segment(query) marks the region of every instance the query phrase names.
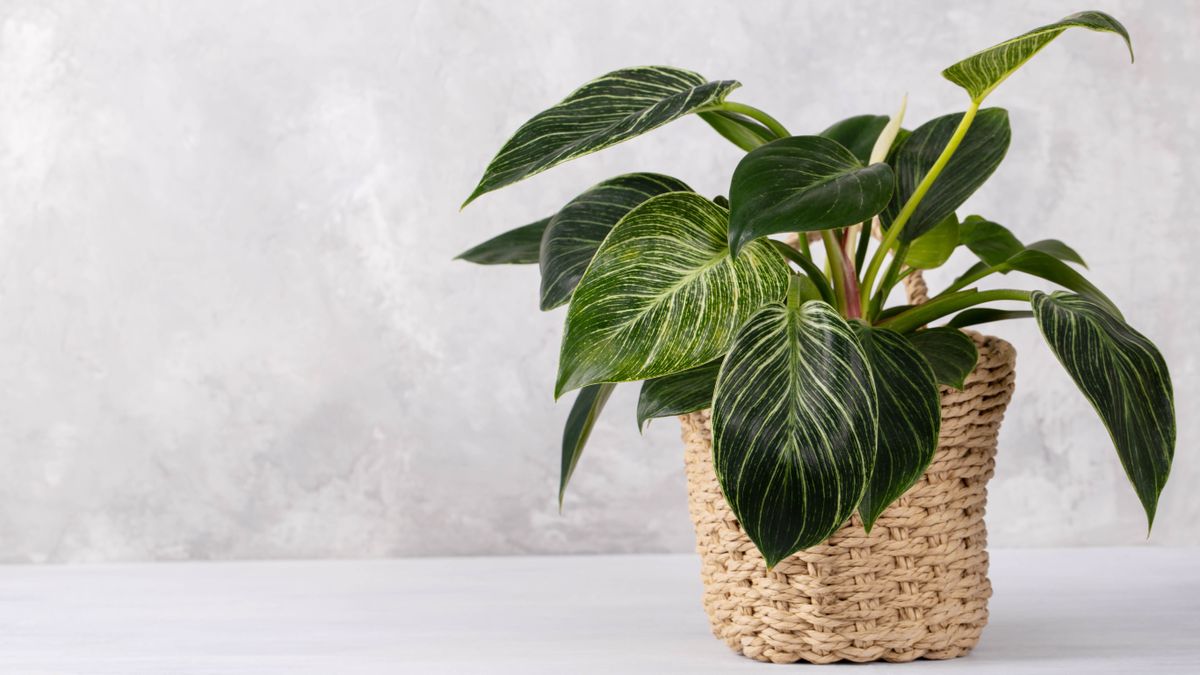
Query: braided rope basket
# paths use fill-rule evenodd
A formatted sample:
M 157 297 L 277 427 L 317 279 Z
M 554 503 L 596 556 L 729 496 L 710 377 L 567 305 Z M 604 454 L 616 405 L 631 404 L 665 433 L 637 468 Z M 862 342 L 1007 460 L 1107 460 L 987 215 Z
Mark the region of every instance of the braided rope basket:
M 992 476 L 998 431 L 1014 385 L 1015 351 L 1003 340 L 971 334 L 979 349 L 979 361 L 961 391 L 942 387 L 942 424 L 936 456 L 924 476 L 880 517 L 868 535 L 857 514 L 825 543 L 799 552 L 767 571 L 763 560 L 727 505 L 713 468 L 709 410 L 681 416 L 690 511 L 695 526 L 704 588 L 703 603 L 716 636 L 747 657 L 768 662 L 909 661 L 919 658 L 946 659 L 964 655 L 976 645 L 988 617 L 987 602 L 991 594 L 984 517 L 987 481 Z M 925 286 L 917 273 L 905 279 L 911 302 L 925 301 Z

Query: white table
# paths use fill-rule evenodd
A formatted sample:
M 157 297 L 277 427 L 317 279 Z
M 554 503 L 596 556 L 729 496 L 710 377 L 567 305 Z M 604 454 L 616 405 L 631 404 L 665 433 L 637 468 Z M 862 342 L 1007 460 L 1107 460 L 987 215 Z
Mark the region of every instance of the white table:
M 230 562 L 0 567 L 0 673 L 155 673 L 555 673 L 783 673 L 786 669 L 737 657 L 711 635 L 699 602 L 698 561 L 691 555 L 646 555 L 331 561 Z M 1148 548 L 993 551 L 991 621 L 973 655 L 952 661 L 853 666 L 839 672 L 1040 673 L 1200 673 L 1200 550 Z

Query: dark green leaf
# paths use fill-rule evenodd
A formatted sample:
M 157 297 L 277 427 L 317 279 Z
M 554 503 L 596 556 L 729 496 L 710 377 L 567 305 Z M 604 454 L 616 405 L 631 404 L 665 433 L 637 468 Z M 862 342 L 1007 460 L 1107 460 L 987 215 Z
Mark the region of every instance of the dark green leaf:
M 691 190 L 681 181 L 664 175 L 649 173 L 636 173 L 619 176 L 605 181 L 589 189 L 571 201 L 551 219 L 541 243 L 541 310 L 550 310 L 567 302 L 599 246 L 615 224 L 632 209 L 653 196 L 669 192 Z
M 1106 306 L 1110 312 L 1120 318 L 1121 314 L 1109 298 L 1074 269 L 1049 254 L 1033 250 L 1025 250 L 1012 257 L 1001 267 L 1019 271 L 1051 281 L 1090 298 Z
M 460 254 L 456 258 L 479 264 L 489 265 L 502 264 L 530 264 L 539 262 L 539 253 L 542 236 L 551 218 L 548 217 L 530 224 L 511 230 L 486 241 Z
M 616 385 L 613 384 L 598 384 L 581 389 L 574 402 L 564 429 L 559 493 L 558 498 L 561 512 L 566 487 L 578 462 L 580 456 L 597 419 Z
M 907 336 L 913 345 L 931 366 L 937 382 L 961 390 L 966 378 L 975 367 L 978 359 L 977 347 L 972 339 L 956 328 L 950 327 L 940 327 L 922 330 Z
M 614 145 L 642 134 L 704 107 L 720 103 L 728 93 L 740 85 L 735 81 L 709 81 L 694 72 L 670 67 L 655 66 L 616 70 L 588 83 L 551 108 L 540 113 L 521 126 L 490 163 L 479 183 L 463 206 L 483 194 L 526 178 L 561 163 Z
M 893 179 L 890 167 L 882 162 L 865 168 L 850 152 L 835 141 L 819 136 L 795 136 L 774 141 L 752 151 L 743 158 L 734 171 L 729 194 L 731 205 L 729 248 L 736 254 L 746 243 L 770 234 L 811 231 L 842 227 L 863 222 L 876 214 L 886 205 L 892 189 Z
M 964 88 L 974 101 L 980 102 L 998 85 L 1056 37 L 1070 27 L 1081 27 L 1096 31 L 1116 33 L 1125 39 L 1132 62 L 1133 52 L 1129 36 L 1123 25 L 1110 15 L 1096 11 L 1086 11 L 1070 15 L 1057 22 L 1043 26 L 979 52 L 943 70 L 943 76 Z
M 932 369 L 920 352 L 903 336 L 885 328 L 874 328 L 862 322 L 852 322 L 870 366 L 878 403 L 878 439 L 874 468 L 858 509 L 868 533 L 883 510 L 908 490 L 929 466 L 937 447 L 941 420 L 940 393 Z
M 683 415 L 711 407 L 714 389 L 721 363 L 719 359 L 702 366 L 671 375 L 645 381 L 642 386 L 637 408 L 638 425 L 641 430 L 648 419 Z
M 874 463 L 877 419 L 876 399 L 868 364 L 852 328 L 827 304 L 816 300 L 800 304 L 792 293 L 788 305 L 772 304 L 761 309 L 741 328 L 722 367 L 714 399 L 712 422 L 716 473 L 730 507 L 770 568 L 794 552 L 823 542 L 847 520 L 858 505 Z
M 1047 294 L 1033 291 L 1031 301 L 1039 326 L 1047 342 L 1074 381 L 1096 410 L 1112 437 L 1118 456 L 1144 507 L 1150 526 L 1153 521 L 1159 496 L 1168 477 L 1173 456 L 1176 434 L 1173 389 L 1166 363 L 1152 342 L 1097 303 L 1082 296 L 1061 292 Z
M 820 133 L 819 135 L 834 140 L 849 150 L 864 166 L 868 163 L 873 146 L 889 120 L 889 116 L 867 115 L 861 115 L 846 119 L 836 123 Z
M 1013 319 L 1030 318 L 1034 315 L 1031 311 L 1017 310 L 1003 310 L 991 308 L 977 308 L 966 309 L 957 314 L 947 323 L 947 327 L 960 328 L 968 326 Z
M 904 261 L 908 265 L 917 269 L 933 269 L 941 266 L 947 261 L 959 244 L 959 223 L 956 215 L 952 214 L 912 242 Z
M 728 211 L 695 193 L 677 192 L 655 196 L 634 209 L 611 230 L 576 289 L 568 311 L 555 395 L 589 384 L 650 379 L 700 366 L 727 352 L 737 328 L 762 305 L 785 296 L 790 271 L 784 259 L 767 241 L 752 242 L 735 261 L 727 248 Z
M 1026 248 L 1007 228 L 976 215 L 965 218 L 960 227 L 960 236 L 962 243 L 988 265 L 993 266 L 1002 264 Z
M 1046 239 L 1031 243 L 1026 248 L 1043 252 L 1061 260 L 1075 263 L 1087 269 L 1087 265 L 1078 252 L 1060 240 L 1052 239 Z
M 996 169 L 1007 151 L 1011 136 L 1007 111 L 997 108 L 980 110 L 956 151 L 913 213 L 900 236 L 901 241 L 913 241 L 953 213 L 979 188 Z M 896 190 L 888 207 L 881 215 L 883 226 L 889 226 L 944 149 L 963 117 L 962 112 L 937 118 L 918 127 L 896 150 L 890 161 L 895 170 Z
M 698 113 L 699 117 L 707 123 L 722 136 L 744 150 L 749 151 L 776 138 L 774 134 L 764 126 L 742 115 L 723 111 L 709 111 Z

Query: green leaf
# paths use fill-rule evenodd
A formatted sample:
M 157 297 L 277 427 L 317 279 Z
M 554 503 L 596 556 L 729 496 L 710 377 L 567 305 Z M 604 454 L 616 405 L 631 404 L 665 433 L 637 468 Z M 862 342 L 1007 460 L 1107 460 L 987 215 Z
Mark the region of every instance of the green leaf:
M 740 85 L 735 81 L 709 81 L 694 72 L 670 67 L 654 66 L 623 69 L 609 73 L 584 85 L 555 106 L 538 114 L 521 126 L 490 163 L 476 188 L 465 202 L 464 206 L 483 194 L 522 180 L 563 162 L 609 147 L 647 132 L 704 107 L 720 103 L 729 92 Z
M 1153 343 L 1098 303 L 1081 296 L 1062 292 L 1047 294 L 1034 291 L 1031 298 L 1033 310 L 1045 339 L 1071 377 L 1096 410 L 1112 437 L 1118 456 L 1146 512 L 1148 523 L 1152 526 L 1159 496 L 1168 477 L 1173 456 L 1176 434 L 1173 389 L 1166 363 Z
M 667 417 L 687 414 L 711 407 L 714 389 L 721 363 L 719 359 L 699 367 L 673 374 L 645 381 L 642 386 L 637 407 L 638 429 L 643 429 L 646 421 L 655 418 Z
M 511 230 L 486 241 L 460 254 L 456 258 L 479 264 L 489 265 L 504 264 L 530 264 L 539 262 L 539 252 L 543 233 L 552 218 L 548 217 L 533 223 Z
M 911 244 L 904 261 L 909 266 L 919 269 L 933 269 L 941 266 L 948 260 L 959 244 L 959 221 L 953 213 L 928 231 L 914 240 Z
M 965 218 L 960 227 L 960 236 L 963 244 L 988 265 L 993 266 L 1002 264 L 1025 248 L 1019 239 L 1009 230 L 1003 226 L 975 215 Z
M 913 213 L 900 236 L 901 241 L 911 242 L 952 214 L 990 177 L 1006 154 L 1011 136 L 1007 111 L 999 108 L 990 108 L 979 111 L 956 151 Z M 896 189 L 888 208 L 880 216 L 885 228 L 889 226 L 946 146 L 963 117 L 963 112 L 937 118 L 920 126 L 907 137 L 889 160 L 895 170 Z
M 615 224 L 631 210 L 651 197 L 668 192 L 691 190 L 681 181 L 664 175 L 649 173 L 633 173 L 612 178 L 592 187 L 571 201 L 551 219 L 541 243 L 541 310 L 550 310 L 567 302 L 599 246 Z
M 937 447 L 941 418 L 940 395 L 931 367 L 923 356 L 904 336 L 885 328 L 877 328 L 858 321 L 852 323 L 871 369 L 878 406 L 878 439 L 874 468 L 858 509 L 868 533 L 882 512 L 913 485 L 929 466 Z
M 707 123 L 722 136 L 744 150 L 749 151 L 775 139 L 775 135 L 763 125 L 739 114 L 723 111 L 708 111 L 698 113 L 699 117 Z
M 575 291 L 568 311 L 555 395 L 589 384 L 650 379 L 701 366 L 726 352 L 738 328 L 759 306 L 784 298 L 790 272 L 785 260 L 767 241 L 753 242 L 735 261 L 727 250 L 728 211 L 695 193 L 679 192 L 658 195 L 637 207 L 619 222 L 602 244 Z
M 744 324 L 721 368 L 714 399 L 712 420 L 715 470 L 730 507 L 770 568 L 794 552 L 823 542 L 847 520 L 858 505 L 874 465 L 877 417 L 876 398 L 867 361 L 852 328 L 826 303 L 814 300 L 801 304 L 792 293 L 788 305 L 772 304 L 761 309 Z
M 819 136 L 794 136 L 771 142 L 748 153 L 736 167 L 732 179 L 729 198 L 731 206 L 729 246 L 734 255 L 748 242 L 770 234 L 811 231 L 842 227 L 863 222 L 878 213 L 887 203 L 892 191 L 893 179 L 890 167 L 882 162 L 865 168 L 850 152 L 835 141 Z
M 562 456 L 559 493 L 558 499 L 561 512 L 566 487 L 574 471 L 584 447 L 598 417 L 615 387 L 615 384 L 598 384 L 581 389 L 573 404 L 565 425 L 562 446 Z
M 1133 51 L 1128 33 L 1123 25 L 1110 15 L 1097 11 L 1085 11 L 1068 16 L 1057 22 L 1043 26 L 979 52 L 945 69 L 942 74 L 949 80 L 965 89 L 974 102 L 980 102 L 997 86 L 1055 38 L 1070 27 L 1082 27 L 1095 31 L 1115 33 L 1124 38 L 1133 61 Z
M 1048 280 L 1088 297 L 1106 306 L 1110 312 L 1120 318 L 1121 313 L 1107 296 L 1074 269 L 1049 254 L 1033 250 L 1024 250 L 1011 258 L 999 269 L 1012 269 Z
M 1033 314 L 1031 311 L 1017 310 L 1003 310 L 991 308 L 977 308 L 966 309 L 955 315 L 946 325 L 953 328 L 960 328 L 968 326 L 1013 319 L 1032 318 Z
M 872 149 L 880 134 L 887 125 L 890 117 L 875 115 L 860 115 L 840 121 L 823 131 L 818 135 L 834 140 L 847 149 L 864 165 L 868 163 Z
M 909 335 L 908 338 L 932 368 L 936 381 L 941 384 L 961 390 L 967 377 L 975 367 L 978 359 L 977 347 L 971 338 L 954 327 L 940 327 L 922 330 Z
M 1046 239 L 1031 243 L 1026 248 L 1043 252 L 1056 258 L 1063 261 L 1072 262 L 1085 268 L 1089 267 L 1079 253 L 1062 241 L 1055 239 Z

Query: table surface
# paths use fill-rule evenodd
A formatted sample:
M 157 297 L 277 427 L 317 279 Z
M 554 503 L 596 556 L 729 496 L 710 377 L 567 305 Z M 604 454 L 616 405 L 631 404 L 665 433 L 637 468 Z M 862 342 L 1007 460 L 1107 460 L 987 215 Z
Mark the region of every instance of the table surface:
M 209 673 L 615 673 L 669 673 L 780 672 L 779 668 L 738 657 L 711 635 L 699 601 L 698 559 L 690 555 L 643 555 L 411 559 L 403 560 L 218 562 L 0 567 L 0 673 Z M 980 644 L 970 656 L 950 661 L 846 666 L 855 672 L 871 671 L 960 673 L 1200 673 L 1200 549 L 1122 548 L 993 551 L 991 619 Z

